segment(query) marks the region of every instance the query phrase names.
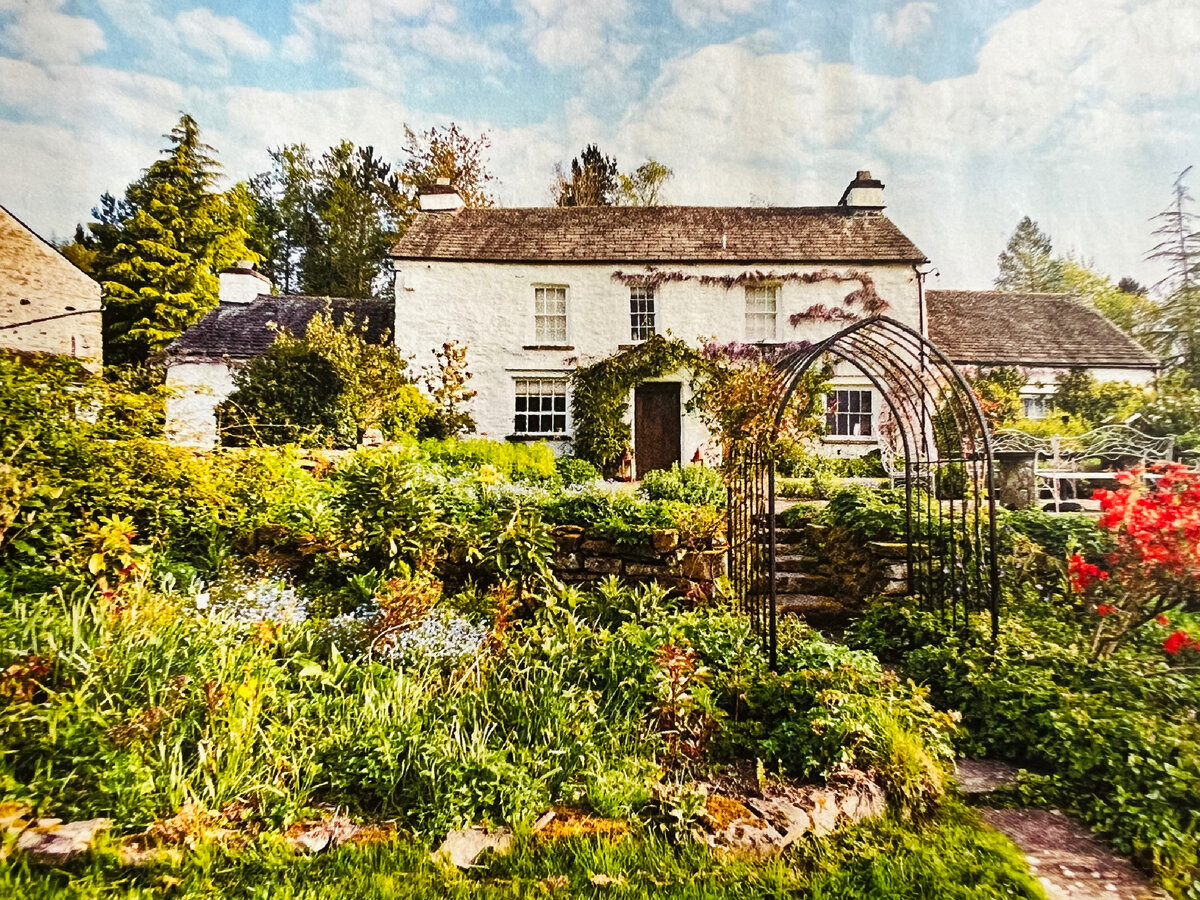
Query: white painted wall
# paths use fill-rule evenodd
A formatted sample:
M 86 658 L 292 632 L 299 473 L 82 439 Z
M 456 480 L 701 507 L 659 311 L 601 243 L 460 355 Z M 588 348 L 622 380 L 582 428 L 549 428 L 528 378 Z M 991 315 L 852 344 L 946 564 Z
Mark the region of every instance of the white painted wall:
M 544 264 L 427 261 L 397 263 L 395 340 L 402 350 L 416 355 L 416 367 L 432 363 L 432 351 L 448 339 L 467 343 L 472 387 L 478 392 L 473 408 L 479 434 L 502 441 L 513 432 L 514 378 L 543 374 L 562 374 L 608 356 L 630 344 L 629 286 L 613 278 L 613 272 L 642 273 L 644 266 L 606 263 Z M 702 285 L 696 281 L 675 281 L 660 285 L 656 292 L 657 330 L 691 342 L 714 339 L 724 343 L 745 340 L 745 292 L 742 286 Z M 916 327 L 919 320 L 917 279 L 912 266 L 809 266 L 763 262 L 750 264 L 660 264 L 659 271 L 723 277 L 756 272 L 779 276 L 828 270 L 843 274 L 854 268 L 870 272 L 878 294 L 889 304 L 888 315 Z M 817 304 L 844 309 L 844 296 L 860 287 L 857 281 L 782 282 L 776 319 L 778 341 L 819 340 L 839 330 L 847 323 L 806 320 L 794 328 L 788 318 Z M 536 348 L 534 325 L 534 286 L 567 286 L 567 350 Z M 686 463 L 696 451 L 712 452 L 707 432 L 699 422 L 684 416 L 682 457 Z
M 235 367 L 222 360 L 179 362 L 171 364 L 167 371 L 166 384 L 172 392 L 166 403 L 166 432 L 168 440 L 182 445 L 211 447 L 218 443 L 218 438 L 215 406 L 231 394 L 234 388 Z

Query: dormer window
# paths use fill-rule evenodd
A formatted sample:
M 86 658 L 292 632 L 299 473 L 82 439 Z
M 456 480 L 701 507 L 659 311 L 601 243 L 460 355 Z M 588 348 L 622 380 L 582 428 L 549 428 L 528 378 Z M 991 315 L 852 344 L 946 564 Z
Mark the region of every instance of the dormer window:
M 635 342 L 642 342 L 656 334 L 656 301 L 654 288 L 649 286 L 635 286 L 630 288 L 630 305 L 631 339 Z

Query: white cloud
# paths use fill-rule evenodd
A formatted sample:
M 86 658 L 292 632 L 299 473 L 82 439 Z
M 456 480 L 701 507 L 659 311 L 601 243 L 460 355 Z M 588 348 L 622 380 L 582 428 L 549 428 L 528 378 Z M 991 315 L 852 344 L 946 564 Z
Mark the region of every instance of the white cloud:
M 476 36 L 459 19 L 453 0 L 315 0 L 295 7 L 292 20 L 293 32 L 282 41 L 283 54 L 302 64 L 317 57 L 336 60 L 338 65 L 365 85 L 395 96 L 414 74 L 428 75 L 431 59 L 476 65 L 492 72 L 509 64 L 504 54 Z
M 927 32 L 932 24 L 933 15 L 937 9 L 937 4 L 930 2 L 910 2 L 889 15 L 885 13 L 879 13 L 873 19 L 874 28 L 886 42 L 898 47 L 904 47 L 913 43 Z
M 270 43 L 236 18 L 218 15 L 206 8 L 197 8 L 177 14 L 173 22 L 175 32 L 183 45 L 192 48 L 215 62 L 222 63 L 236 57 L 259 59 L 265 58 L 270 52 Z
M 100 25 L 90 18 L 67 15 L 60 12 L 64 0 L 0 0 L 0 24 L 7 15 L 12 19 L 0 29 L 0 45 L 20 59 L 40 63 L 78 63 L 106 47 L 104 32 Z
M 671 0 L 671 8 L 678 19 L 690 28 L 697 28 L 713 22 L 726 22 L 733 16 L 745 14 L 762 5 L 765 0 Z
M 165 71 L 176 72 L 190 60 L 197 60 L 210 70 L 222 74 L 228 73 L 233 63 L 240 59 L 264 59 L 270 54 L 271 44 L 238 18 L 218 14 L 205 7 L 196 7 L 178 12 L 172 19 L 160 12 L 163 0 L 98 0 L 99 5 L 122 33 L 140 43 L 146 58 L 153 60 Z
M 522 18 L 525 36 L 537 61 L 550 68 L 588 67 L 600 60 L 630 53 L 633 48 L 617 46 L 619 31 L 629 13 L 627 0 L 608 0 L 604 2 L 579 2 L 575 0 L 518 0 L 516 7 Z

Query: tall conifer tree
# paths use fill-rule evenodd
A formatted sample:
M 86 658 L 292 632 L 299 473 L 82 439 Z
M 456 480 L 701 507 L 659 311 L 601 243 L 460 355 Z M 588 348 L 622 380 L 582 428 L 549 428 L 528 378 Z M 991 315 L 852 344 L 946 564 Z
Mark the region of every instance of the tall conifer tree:
M 94 275 L 104 287 L 103 321 L 106 363 L 143 364 L 217 303 L 217 270 L 248 256 L 246 224 L 251 211 L 246 191 L 224 194 L 215 189 L 220 170 L 211 147 L 201 141 L 199 125 L 186 113 L 166 136 L 170 144 L 138 180 L 128 186 L 122 201 L 105 194 L 81 243 L 94 253 Z
M 998 257 L 998 274 L 994 284 L 999 290 L 1026 292 L 1052 292 L 1062 290 L 1062 271 L 1060 262 L 1052 256 L 1052 247 L 1050 239 L 1028 215 L 1019 222 L 1005 249 Z

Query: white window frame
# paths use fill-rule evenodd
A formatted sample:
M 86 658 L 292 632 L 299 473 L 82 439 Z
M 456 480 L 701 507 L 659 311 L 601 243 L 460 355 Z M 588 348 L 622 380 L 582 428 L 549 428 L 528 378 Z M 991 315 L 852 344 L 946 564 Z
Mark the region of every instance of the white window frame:
M 658 333 L 658 299 L 655 288 L 649 285 L 635 285 L 630 287 L 630 335 L 632 343 L 640 343 Z
M 826 429 L 825 440 L 837 442 L 876 442 L 878 438 L 878 422 L 879 404 L 876 398 L 876 392 L 868 385 L 834 383 L 825 398 L 826 418 Z M 836 408 L 840 401 L 839 394 L 846 394 L 845 401 L 848 408 L 844 410 Z M 846 432 L 838 433 L 839 417 L 845 417 Z M 865 395 L 868 401 L 868 410 L 862 410 L 862 399 Z M 853 428 L 861 428 L 864 422 L 868 430 L 865 434 L 860 430 L 856 433 Z M 857 402 L 849 396 L 853 394 L 858 395 Z
M 563 373 L 529 373 L 513 375 L 513 435 L 519 437 L 542 438 L 565 438 L 569 434 L 570 422 L 570 408 L 568 390 L 568 376 Z M 543 427 L 547 418 L 549 420 L 549 431 Z M 534 400 L 539 409 L 531 409 Z M 531 417 L 537 419 L 536 423 L 530 421 Z
M 750 343 L 767 343 L 776 341 L 778 333 L 778 314 L 781 285 L 773 283 L 745 285 L 745 329 L 746 341 Z
M 569 311 L 569 289 L 568 285 L 552 284 L 534 284 L 534 344 L 540 346 L 566 346 L 570 343 L 568 339 Z M 554 302 L 554 308 L 550 307 L 549 302 Z

